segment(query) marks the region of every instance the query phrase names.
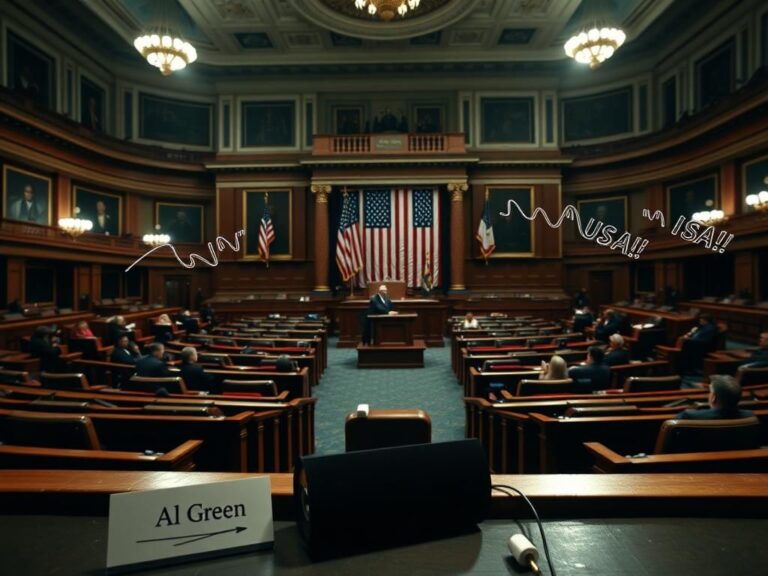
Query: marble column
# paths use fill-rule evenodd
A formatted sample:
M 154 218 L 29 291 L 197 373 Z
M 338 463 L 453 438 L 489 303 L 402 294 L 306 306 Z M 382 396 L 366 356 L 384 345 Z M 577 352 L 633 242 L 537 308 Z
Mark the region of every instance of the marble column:
M 457 181 L 447 183 L 447 188 L 451 195 L 451 205 L 450 222 L 451 238 L 450 242 L 451 258 L 451 281 L 449 289 L 450 292 L 459 292 L 467 290 L 464 282 L 465 240 L 464 217 L 465 211 L 464 194 L 468 189 L 468 185 L 466 181 Z
M 313 184 L 310 189 L 315 198 L 314 254 L 315 264 L 315 286 L 313 291 L 317 293 L 326 293 L 330 292 L 330 288 L 327 283 L 329 275 L 329 225 L 328 198 L 332 188 L 330 184 Z

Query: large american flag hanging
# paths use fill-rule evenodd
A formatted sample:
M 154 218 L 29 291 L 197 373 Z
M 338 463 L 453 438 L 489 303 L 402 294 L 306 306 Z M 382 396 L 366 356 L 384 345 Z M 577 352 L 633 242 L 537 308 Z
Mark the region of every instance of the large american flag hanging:
M 337 237 L 336 260 L 343 280 L 347 282 L 361 269 L 363 264 L 362 245 L 359 228 L 358 192 L 345 192 L 341 217 Z
M 418 288 L 421 284 L 426 262 L 431 264 L 434 286 L 439 286 L 441 279 L 440 252 L 440 217 L 439 194 L 437 190 L 429 188 L 408 190 L 365 190 L 363 203 L 365 278 L 367 282 L 378 282 L 388 280 L 398 280 L 406 282 L 407 286 Z

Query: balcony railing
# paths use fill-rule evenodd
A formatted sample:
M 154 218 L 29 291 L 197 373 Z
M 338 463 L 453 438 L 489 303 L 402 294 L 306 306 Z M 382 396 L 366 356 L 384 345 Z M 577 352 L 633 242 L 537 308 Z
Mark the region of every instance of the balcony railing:
M 465 148 L 464 135 L 460 133 L 455 134 L 437 133 L 382 133 L 378 134 L 329 135 L 315 135 L 313 143 L 313 155 L 317 156 L 340 155 L 394 155 L 439 154 L 465 154 Z

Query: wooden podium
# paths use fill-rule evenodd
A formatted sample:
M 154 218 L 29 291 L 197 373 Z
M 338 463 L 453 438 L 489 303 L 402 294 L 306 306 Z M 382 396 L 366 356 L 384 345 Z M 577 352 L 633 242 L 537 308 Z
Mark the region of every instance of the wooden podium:
M 357 345 L 358 357 L 358 368 L 401 368 L 424 367 L 423 355 L 426 346 L 423 340 L 413 340 L 414 328 L 418 315 L 414 313 L 404 313 L 406 314 L 374 315 L 367 316 L 371 323 L 372 343 L 368 345 L 362 344 Z
M 405 314 L 379 315 L 369 315 L 368 317 L 371 322 L 372 344 L 378 346 L 409 346 L 413 344 L 414 325 L 417 317 L 416 313 L 403 313 Z

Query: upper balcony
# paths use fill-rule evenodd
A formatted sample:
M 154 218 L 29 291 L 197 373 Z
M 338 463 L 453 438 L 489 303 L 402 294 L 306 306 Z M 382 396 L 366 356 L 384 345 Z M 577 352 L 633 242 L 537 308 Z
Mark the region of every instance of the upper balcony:
M 329 135 L 314 135 L 312 156 L 348 156 L 393 155 L 446 154 L 466 154 L 464 134 L 460 133 L 379 133 L 375 134 Z

